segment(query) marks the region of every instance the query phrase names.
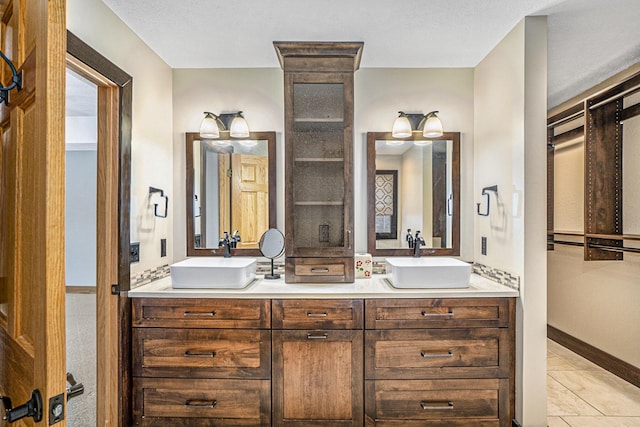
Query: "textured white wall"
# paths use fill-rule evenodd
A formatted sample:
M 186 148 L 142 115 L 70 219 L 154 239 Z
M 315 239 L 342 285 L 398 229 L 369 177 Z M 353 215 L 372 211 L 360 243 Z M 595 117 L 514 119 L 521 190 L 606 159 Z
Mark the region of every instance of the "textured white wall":
M 547 426 L 546 389 L 546 147 L 546 17 L 528 17 L 519 23 L 481 62 L 475 69 L 475 196 L 477 202 L 484 202 L 480 191 L 484 186 L 498 185 L 498 196 L 491 194 L 491 213 L 489 217 L 475 216 L 475 261 L 517 274 L 521 280 L 517 311 L 516 410 L 518 419 L 524 426 Z M 480 254 L 481 235 L 488 238 L 488 252 L 486 256 Z
M 461 259 L 473 260 L 473 243 L 468 237 L 473 231 L 472 199 L 473 173 L 473 69 L 362 69 L 355 72 L 355 113 L 354 140 L 355 252 L 367 252 L 366 171 L 366 131 L 390 131 L 398 110 L 425 113 L 438 108 L 446 131 L 461 131 L 462 216 L 461 221 Z M 223 112 L 243 110 L 252 130 L 277 131 L 277 154 L 278 228 L 284 229 L 283 167 L 284 161 L 284 101 L 283 72 L 279 69 L 177 69 L 173 71 L 174 149 L 174 169 L 175 211 L 174 234 L 175 238 L 174 259 L 179 260 L 186 256 L 185 217 L 186 213 L 184 189 L 185 175 L 184 132 L 197 132 L 204 111 Z
M 77 36 L 124 71 L 133 77 L 132 148 L 131 217 L 131 241 L 140 241 L 140 262 L 130 265 L 132 274 L 172 262 L 173 228 L 171 223 L 175 220 L 172 210 L 173 201 L 172 92 L 172 73 L 170 67 L 165 63 L 100 0 L 68 0 L 67 5 L 67 28 Z M 170 200 L 168 218 L 162 219 L 153 217 L 153 205 L 149 204 L 149 186 L 164 189 Z M 167 257 L 160 258 L 160 238 L 167 238 Z
M 66 151 L 65 178 L 66 182 L 65 187 L 66 194 L 65 201 L 65 272 L 67 286 L 96 286 L 96 207 L 97 165 L 97 151 Z

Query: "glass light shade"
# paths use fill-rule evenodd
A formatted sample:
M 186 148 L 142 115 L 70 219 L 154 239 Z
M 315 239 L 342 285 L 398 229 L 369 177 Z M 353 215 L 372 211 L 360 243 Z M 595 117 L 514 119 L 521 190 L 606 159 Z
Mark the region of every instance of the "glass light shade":
M 216 118 L 212 113 L 204 112 L 205 116 L 201 123 L 200 128 L 200 136 L 203 138 L 212 138 L 216 139 L 219 138 L 219 130 Z
M 443 127 L 441 122 L 439 118 L 437 117 L 436 112 L 432 112 L 427 114 L 427 118 L 424 127 L 423 136 L 428 138 L 432 138 L 439 137 L 443 135 Z
M 243 140 L 239 142 L 241 143 L 240 144 L 246 147 L 253 147 L 257 146 L 258 142 L 259 141 L 253 140 Z
M 431 144 L 432 144 L 433 141 L 431 140 L 416 140 L 415 142 L 414 140 L 414 145 L 419 146 L 427 146 Z
M 230 136 L 236 138 L 245 138 L 249 137 L 249 128 L 248 124 L 240 112 L 233 119 L 230 126 Z
M 400 116 L 395 119 L 392 129 L 392 136 L 395 138 L 404 138 L 412 136 L 412 131 L 411 124 L 407 116 L 402 113 L 401 112 Z
M 386 145 L 392 146 L 396 146 L 403 145 L 405 141 L 401 140 L 387 140 L 386 143 Z

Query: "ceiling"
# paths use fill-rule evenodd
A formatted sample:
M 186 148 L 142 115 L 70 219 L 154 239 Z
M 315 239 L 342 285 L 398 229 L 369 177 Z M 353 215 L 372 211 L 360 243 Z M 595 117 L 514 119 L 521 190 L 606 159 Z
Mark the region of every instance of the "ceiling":
M 322 0 L 241 0 L 231 1 L 209 0 L 103 0 L 124 22 L 172 68 L 237 68 L 279 67 L 272 42 L 276 40 L 291 41 L 365 41 L 361 67 L 423 68 L 438 67 L 475 67 L 485 56 L 525 15 L 548 15 L 548 86 L 549 108 L 577 94 L 607 77 L 640 61 L 640 0 Z

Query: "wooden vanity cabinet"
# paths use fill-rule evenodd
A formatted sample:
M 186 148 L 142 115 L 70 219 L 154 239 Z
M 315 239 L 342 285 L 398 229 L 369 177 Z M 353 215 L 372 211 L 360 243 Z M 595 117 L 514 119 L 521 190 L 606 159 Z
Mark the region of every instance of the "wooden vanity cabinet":
M 429 299 L 411 300 L 399 299 L 367 300 L 365 307 L 365 425 L 391 425 L 414 426 L 435 425 L 458 426 L 488 426 L 509 427 L 514 414 L 515 299 L 511 298 L 468 298 L 464 299 Z
M 133 409 L 134 425 L 147 426 L 267 426 L 271 424 L 271 305 L 269 300 L 184 299 L 158 298 L 133 298 L 132 302 L 133 384 Z
M 475 426 L 510 427 L 515 412 L 515 298 L 397 299 L 205 299 L 133 298 L 133 424 L 141 426 L 364 426 Z
M 274 42 L 284 75 L 285 157 L 285 236 L 286 242 L 285 279 L 286 283 L 311 283 L 354 282 L 353 192 L 353 115 L 354 71 L 358 69 L 363 43 L 317 42 Z
M 273 360 L 273 425 L 322 426 L 361 426 L 363 421 L 363 300 L 273 300 L 272 356 Z

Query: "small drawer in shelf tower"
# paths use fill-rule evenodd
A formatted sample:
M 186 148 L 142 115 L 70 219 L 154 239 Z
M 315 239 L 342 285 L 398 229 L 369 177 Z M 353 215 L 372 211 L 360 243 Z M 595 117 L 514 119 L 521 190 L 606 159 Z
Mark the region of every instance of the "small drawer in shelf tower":
M 286 244 L 285 281 L 289 283 L 350 282 L 354 281 L 353 216 L 353 74 L 358 69 L 363 46 L 363 42 L 274 42 L 280 63 L 284 71 L 285 105 L 285 207 L 286 216 L 285 235 Z

